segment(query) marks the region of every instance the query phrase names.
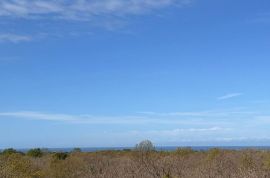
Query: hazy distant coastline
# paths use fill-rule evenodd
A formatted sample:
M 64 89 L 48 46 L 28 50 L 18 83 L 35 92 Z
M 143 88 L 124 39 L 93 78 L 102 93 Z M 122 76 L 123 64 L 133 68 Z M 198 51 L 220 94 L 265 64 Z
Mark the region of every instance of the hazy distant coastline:
M 264 150 L 270 150 L 270 146 L 159 146 L 155 147 L 157 151 L 175 151 L 180 148 L 190 148 L 195 151 L 208 151 L 208 150 L 216 148 L 224 150 L 243 150 L 247 149 Z M 117 151 L 130 150 L 134 148 L 132 147 L 82 147 L 80 148 L 82 152 L 87 152 L 106 151 Z M 41 148 L 45 150 L 46 150 L 50 152 L 71 152 L 75 149 L 71 147 L 69 148 Z M 21 149 L 15 149 L 24 153 L 33 148 L 25 148 Z M 0 151 L 4 150 L 5 149 L 0 149 Z

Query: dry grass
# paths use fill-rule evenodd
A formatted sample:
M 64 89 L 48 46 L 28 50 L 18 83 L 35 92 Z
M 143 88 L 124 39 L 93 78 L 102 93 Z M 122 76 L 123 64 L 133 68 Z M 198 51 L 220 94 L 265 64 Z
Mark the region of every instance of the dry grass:
M 75 152 L 68 154 L 68 157 L 64 159 L 59 159 L 52 153 L 45 154 L 41 157 L 34 158 L 26 155 L 16 153 L 0 155 L 0 177 L 3 178 L 270 178 L 270 151 L 260 151 L 252 150 L 232 151 L 215 149 L 207 151 L 196 152 L 189 149 L 178 149 L 177 151 L 171 152 L 159 152 L 151 151 L 147 152 L 133 151 L 106 151 L 90 153 Z

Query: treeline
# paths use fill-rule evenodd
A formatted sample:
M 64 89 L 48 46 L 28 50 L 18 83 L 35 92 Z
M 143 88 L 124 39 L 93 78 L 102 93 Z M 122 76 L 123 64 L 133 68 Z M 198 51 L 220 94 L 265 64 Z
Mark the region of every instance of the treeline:
M 229 150 L 213 149 L 206 151 L 195 151 L 190 148 L 180 148 L 174 151 L 156 151 L 154 145 L 149 141 L 143 141 L 130 150 L 114 151 L 102 151 L 86 153 L 77 148 L 70 152 L 50 152 L 39 148 L 29 150 L 25 153 L 20 152 L 13 149 L 9 149 L 3 150 L 0 154 L 0 177 L 3 178 L 243 178 L 270 178 L 270 151 L 256 150 Z

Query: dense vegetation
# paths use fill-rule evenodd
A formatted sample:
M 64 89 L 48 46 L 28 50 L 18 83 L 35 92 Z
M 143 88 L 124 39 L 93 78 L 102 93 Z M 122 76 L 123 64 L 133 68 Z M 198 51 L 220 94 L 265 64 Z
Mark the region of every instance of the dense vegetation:
M 45 152 L 40 149 L 34 149 L 30 150 L 26 153 L 21 153 L 11 149 L 4 150 L 0 155 L 0 177 L 3 178 L 138 178 L 212 178 L 270 178 L 270 151 L 250 150 L 240 150 L 242 151 L 213 149 L 208 151 L 195 151 L 188 148 L 179 148 L 178 150 L 169 152 L 155 151 L 153 145 L 149 145 L 150 143 L 145 142 L 138 144 L 134 150 L 114 151 L 104 151 L 88 153 L 84 153 L 77 149 L 69 153 L 53 153 Z

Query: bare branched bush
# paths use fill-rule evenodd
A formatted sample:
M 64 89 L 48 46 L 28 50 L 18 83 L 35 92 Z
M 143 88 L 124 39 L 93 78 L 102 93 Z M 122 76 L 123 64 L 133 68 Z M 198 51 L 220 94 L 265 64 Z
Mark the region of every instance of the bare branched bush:
M 11 150 L 6 154 L 0 154 L 0 177 L 3 178 L 266 178 L 270 177 L 270 151 L 243 150 L 239 151 L 215 149 L 204 151 L 194 151 L 189 148 L 180 148 L 175 151 L 154 151 L 154 145 L 149 143 L 144 143 L 142 148 L 147 144 L 147 149 L 139 149 L 120 151 L 105 151 L 86 153 L 78 151 L 73 151 L 70 153 L 59 153 L 59 157 L 54 153 L 47 153 L 41 156 L 35 157 L 18 153 Z

